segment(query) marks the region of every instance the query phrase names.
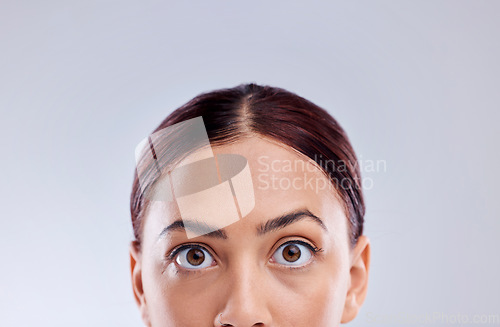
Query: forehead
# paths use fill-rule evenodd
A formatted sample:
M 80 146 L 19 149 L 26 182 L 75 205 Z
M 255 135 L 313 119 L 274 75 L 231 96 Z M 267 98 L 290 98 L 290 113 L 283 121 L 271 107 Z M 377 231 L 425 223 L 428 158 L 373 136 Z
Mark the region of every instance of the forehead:
M 243 224 L 237 220 L 233 222 L 219 222 L 223 225 L 236 224 L 244 225 L 250 224 L 259 224 L 288 212 L 299 209 L 306 209 L 325 220 L 325 224 L 339 224 L 345 217 L 340 200 L 336 191 L 325 175 L 314 161 L 285 145 L 266 138 L 254 136 L 234 143 L 221 146 L 213 146 L 212 151 L 215 156 L 230 154 L 238 155 L 246 159 L 249 169 L 254 202 L 250 211 L 245 215 L 240 215 L 245 222 Z M 183 208 L 188 207 L 190 212 L 201 213 L 212 211 L 221 212 L 227 209 L 223 202 L 217 202 L 222 196 L 216 193 L 204 196 L 201 191 L 194 199 L 180 205 L 175 201 L 153 201 L 150 205 L 146 216 L 145 231 L 157 232 L 173 222 L 183 216 Z M 179 184 L 185 184 L 190 174 L 200 176 L 199 166 L 193 165 L 193 170 L 185 169 Z M 205 150 L 201 150 L 185 159 L 190 162 L 194 162 L 199 155 Z M 248 194 L 244 190 L 241 194 Z M 247 196 L 244 201 L 249 201 Z M 198 183 L 200 178 L 196 177 Z
M 280 214 L 285 210 L 289 210 L 296 207 L 307 206 L 313 209 L 319 209 L 326 201 L 336 201 L 337 194 L 325 175 L 314 161 L 283 144 L 265 138 L 253 137 L 236 144 L 213 148 L 215 153 L 235 153 L 244 156 L 248 161 L 251 173 L 255 197 L 255 210 L 266 209 L 266 215 L 273 217 Z

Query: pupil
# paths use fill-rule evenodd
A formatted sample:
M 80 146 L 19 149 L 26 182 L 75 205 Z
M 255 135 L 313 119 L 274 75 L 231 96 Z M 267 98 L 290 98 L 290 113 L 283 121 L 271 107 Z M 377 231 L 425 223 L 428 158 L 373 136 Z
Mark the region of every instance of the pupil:
M 191 249 L 187 254 L 187 259 L 190 264 L 195 266 L 199 265 L 204 262 L 205 257 L 204 252 L 198 249 Z
M 288 262 L 292 262 L 296 261 L 300 258 L 301 254 L 300 249 L 295 245 L 289 245 L 284 248 L 284 257 Z

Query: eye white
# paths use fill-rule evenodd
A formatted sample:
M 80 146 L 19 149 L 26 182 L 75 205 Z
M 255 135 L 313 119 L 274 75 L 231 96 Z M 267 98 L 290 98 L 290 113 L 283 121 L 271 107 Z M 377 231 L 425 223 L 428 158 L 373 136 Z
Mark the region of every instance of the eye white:
M 210 266 L 213 261 L 213 257 L 205 250 L 201 248 L 193 247 L 189 248 L 187 248 L 182 250 L 177 254 L 176 259 L 176 263 L 182 267 L 188 269 L 200 269 L 205 268 Z M 204 259 L 202 263 L 198 265 L 193 265 L 188 261 L 187 257 L 188 253 L 193 250 L 198 250 L 204 253 Z
M 278 263 L 283 265 L 292 266 L 300 266 L 305 264 L 312 258 L 312 253 L 310 249 L 306 246 L 302 244 L 298 243 L 285 243 L 277 249 L 273 255 L 273 259 Z M 300 257 L 295 261 L 291 262 L 287 260 L 283 257 L 283 252 L 286 247 L 291 245 L 296 246 L 300 251 Z

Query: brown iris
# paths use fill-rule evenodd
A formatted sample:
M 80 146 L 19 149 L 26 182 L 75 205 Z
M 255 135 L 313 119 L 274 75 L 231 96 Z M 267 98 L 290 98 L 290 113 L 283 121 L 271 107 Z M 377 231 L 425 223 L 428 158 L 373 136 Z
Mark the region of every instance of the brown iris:
M 203 251 L 199 249 L 192 249 L 188 251 L 187 256 L 187 260 L 191 265 L 196 266 L 197 266 L 203 263 L 205 259 L 205 255 Z
M 289 245 L 287 245 L 283 250 L 283 256 L 285 260 L 289 262 L 293 262 L 297 261 L 300 257 L 301 256 L 301 252 L 298 246 L 291 244 Z

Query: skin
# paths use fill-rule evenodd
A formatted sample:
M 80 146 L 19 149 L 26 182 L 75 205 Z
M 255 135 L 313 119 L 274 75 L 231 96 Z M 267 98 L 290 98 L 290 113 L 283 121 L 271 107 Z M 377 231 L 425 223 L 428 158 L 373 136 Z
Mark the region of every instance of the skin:
M 270 180 L 313 178 L 319 182 L 328 184 L 328 178 L 318 169 L 284 168 L 287 162 L 312 161 L 285 145 L 253 135 L 235 144 L 213 147 L 214 153 L 233 153 L 243 155 L 249 162 L 254 187 L 255 207 L 246 217 L 221 229 L 228 239 L 215 238 L 205 235 L 189 238 L 183 230 L 170 231 L 159 237 L 164 228 L 179 218 L 179 209 L 174 202 L 152 202 L 144 220 L 141 248 L 132 243 L 130 251 L 133 291 L 145 325 L 157 327 L 166 326 L 204 327 L 221 326 L 219 319 L 228 326 L 248 327 L 253 326 L 321 326 L 330 327 L 346 323 L 355 318 L 366 296 L 370 256 L 369 238 L 361 236 L 353 249 L 349 244 L 348 223 L 341 201 L 334 189 L 315 189 L 303 187 L 272 187 Z M 197 244 L 207 251 L 201 268 L 192 269 L 183 267 L 188 252 L 193 249 L 185 249 L 182 263 L 167 258 L 170 251 L 183 244 Z M 256 230 L 268 221 L 298 210 L 307 210 L 322 221 L 323 227 L 313 218 L 305 217 L 277 230 L 258 236 Z M 300 258 L 295 261 L 287 261 L 290 257 L 288 250 L 300 250 Z M 308 244 L 321 251 L 314 252 L 302 244 Z M 264 161 L 269 165 L 274 162 L 274 169 L 267 170 Z

